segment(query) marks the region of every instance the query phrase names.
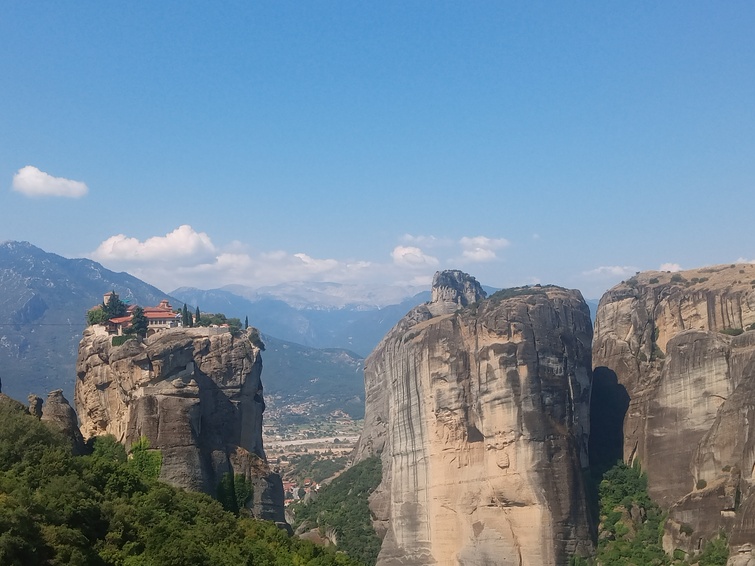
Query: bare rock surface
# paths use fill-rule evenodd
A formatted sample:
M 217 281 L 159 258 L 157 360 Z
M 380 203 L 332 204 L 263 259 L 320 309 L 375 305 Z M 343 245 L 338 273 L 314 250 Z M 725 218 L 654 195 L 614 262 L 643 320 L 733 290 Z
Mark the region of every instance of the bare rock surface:
M 79 429 L 77 414 L 64 396 L 62 390 L 58 389 L 49 393 L 41 413 L 41 420 L 52 424 L 61 430 L 61 431 L 71 442 L 73 453 L 77 455 L 85 454 L 85 446 L 83 437 Z
M 755 542 L 755 504 L 753 491 L 755 452 L 755 332 L 746 329 L 755 323 L 755 265 L 744 264 L 717 266 L 675 273 L 643 272 L 607 292 L 601 300 L 596 319 L 593 352 L 595 391 L 599 389 L 598 380 L 614 379 L 616 389 L 622 387 L 629 401 L 623 421 L 623 457 L 628 463 L 639 462 L 648 475 L 650 495 L 669 513 L 663 543 L 667 553 L 679 548 L 693 554 L 722 529 L 730 535 L 731 548 Z
M 379 454 L 383 463 L 383 482 L 370 498 L 377 532 L 384 535 L 378 565 L 566 565 L 572 553 L 588 553 L 592 548 L 581 470 L 586 466 L 591 374 L 590 349 L 592 330 L 589 311 L 579 292 L 555 287 L 533 287 L 500 292 L 487 299 L 474 278 L 460 272 L 441 272 L 434 277 L 433 300 L 410 311 L 386 336 L 365 363 L 366 406 L 365 428 L 356 450 L 357 460 Z
M 163 458 L 160 479 L 177 486 L 215 495 L 220 481 L 225 474 L 244 474 L 255 486 L 254 515 L 283 522 L 283 492 L 279 477 L 269 471 L 262 442 L 263 389 L 261 379 L 262 363 L 259 350 L 244 334 L 235 336 L 226 330 L 199 328 L 178 328 L 159 332 L 143 341 L 130 340 L 119 346 L 111 346 L 111 339 L 97 326 L 85 330 L 79 349 L 75 397 L 82 430 L 86 438 L 110 433 L 128 447 L 145 437 L 149 440 L 151 448 L 160 450 Z

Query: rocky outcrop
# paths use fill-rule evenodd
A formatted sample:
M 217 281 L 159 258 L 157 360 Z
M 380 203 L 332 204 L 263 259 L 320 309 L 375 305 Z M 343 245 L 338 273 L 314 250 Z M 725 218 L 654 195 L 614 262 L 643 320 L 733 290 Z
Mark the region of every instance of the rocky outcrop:
M 732 546 L 755 542 L 753 487 L 755 456 L 755 350 L 755 321 L 755 265 L 726 265 L 674 273 L 643 272 L 605 293 L 597 312 L 593 350 L 595 392 L 602 390 L 598 383 L 614 380 L 613 390 L 623 389 L 628 401 L 623 422 L 621 455 L 628 462 L 639 462 L 648 475 L 649 493 L 670 515 L 665 527 L 664 547 L 669 553 L 677 548 L 693 554 L 722 529 L 729 533 Z
M 62 390 L 58 389 L 49 393 L 46 402 L 42 408 L 41 417 L 41 421 L 49 423 L 58 428 L 71 443 L 72 447 L 72 451 L 74 455 L 81 455 L 85 453 L 85 447 L 84 440 L 78 426 L 78 421 L 77 414 L 63 395 Z M 37 409 L 33 409 L 31 403 L 36 400 L 30 397 L 30 412 Z
M 255 486 L 254 515 L 283 522 L 283 493 L 279 478 L 269 470 L 262 445 L 262 415 L 265 407 L 262 394 L 260 350 L 250 341 L 248 333 L 235 336 L 226 329 L 180 328 L 160 332 L 142 341 L 130 340 L 119 346 L 111 346 L 111 338 L 95 325 L 85 330 L 79 349 L 75 398 L 83 433 L 87 437 L 110 433 L 128 447 L 144 437 L 163 454 L 160 479 L 174 485 L 215 495 L 219 484 L 225 474 L 244 474 Z
M 43 402 L 42 398 L 31 393 L 28 397 L 29 406 L 28 407 L 28 411 L 31 415 L 37 417 L 35 418 L 41 419 L 42 415 L 42 410 Z
M 357 460 L 379 453 L 383 463 L 383 481 L 370 500 L 376 528 L 384 537 L 378 565 L 466 564 L 566 565 L 573 553 L 587 553 L 592 549 L 581 470 L 586 466 L 591 373 L 590 348 L 592 332 L 589 311 L 579 292 L 555 287 L 532 287 L 502 291 L 487 299 L 475 279 L 460 272 L 436 273 L 431 302 L 411 310 L 386 336 L 365 363 L 366 404 L 365 427 L 356 450 Z

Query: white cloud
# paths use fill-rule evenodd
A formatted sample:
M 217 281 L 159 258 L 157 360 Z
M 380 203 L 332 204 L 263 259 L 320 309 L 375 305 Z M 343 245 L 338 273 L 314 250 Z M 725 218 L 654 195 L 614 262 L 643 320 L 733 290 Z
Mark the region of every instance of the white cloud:
M 583 275 L 594 277 L 617 278 L 635 274 L 638 270 L 637 268 L 630 266 L 601 266 L 597 268 L 583 272 Z
M 736 260 L 736 263 L 744 263 L 755 264 L 755 260 L 747 259 L 743 257 L 741 257 Z
M 177 264 L 198 263 L 216 258 L 216 249 L 207 234 L 202 232 L 196 232 L 190 225 L 182 225 L 164 236 L 157 236 L 149 238 L 143 242 L 135 238 L 119 234 L 106 239 L 91 255 L 92 258 L 102 262 L 135 263 L 165 263 L 173 265 Z
M 446 246 L 453 244 L 453 240 L 446 238 L 441 238 L 431 235 L 427 236 L 423 235 L 413 235 L 406 233 L 401 238 L 402 242 L 416 246 L 421 246 L 426 248 L 430 248 Z
M 682 267 L 677 263 L 664 263 L 660 265 L 659 269 L 660 271 L 664 271 L 677 272 L 682 270 Z
M 74 198 L 80 198 L 87 194 L 88 188 L 85 183 L 64 178 L 52 176 L 31 165 L 22 168 L 14 175 L 12 183 L 12 189 L 28 197 L 44 197 L 48 196 Z
M 420 248 L 412 246 L 396 246 L 393 250 L 391 254 L 394 264 L 401 267 L 418 268 L 435 266 L 439 263 L 438 259 L 432 256 L 425 254 Z
M 487 262 L 496 259 L 496 250 L 507 247 L 511 244 L 508 240 L 501 238 L 489 238 L 484 236 L 468 237 L 464 236 L 459 241 L 462 248 L 462 259 L 473 262 Z
M 222 248 L 214 244 L 206 233 L 198 232 L 188 225 L 182 225 L 164 236 L 154 236 L 143 241 L 121 234 L 106 239 L 89 256 L 111 269 L 124 270 L 167 291 L 182 286 L 194 286 L 204 288 L 216 288 L 230 284 L 240 284 L 255 287 L 293 281 L 317 281 L 350 282 L 358 280 L 375 280 L 396 275 L 394 266 L 388 265 L 377 265 L 367 261 L 357 260 L 342 261 L 330 258 L 316 258 L 302 252 L 292 254 L 282 250 L 252 253 L 245 244 L 235 241 Z

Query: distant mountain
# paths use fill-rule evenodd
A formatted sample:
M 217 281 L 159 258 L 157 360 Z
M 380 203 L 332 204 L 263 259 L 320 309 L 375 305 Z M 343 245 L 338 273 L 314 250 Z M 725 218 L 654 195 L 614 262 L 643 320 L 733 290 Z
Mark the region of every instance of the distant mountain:
M 306 309 L 323 310 L 347 308 L 353 310 L 373 310 L 397 304 L 426 290 L 426 286 L 366 284 L 347 284 L 328 282 L 292 282 L 257 288 L 239 285 L 228 285 L 222 289 L 253 301 L 268 299 L 279 300 L 297 309 Z
M 243 320 L 248 316 L 250 324 L 260 329 L 263 333 L 315 348 L 342 348 L 350 350 L 361 356 L 367 356 L 392 326 L 412 308 L 430 298 L 429 291 L 401 297 L 398 288 L 387 287 L 385 291 L 379 291 L 378 286 L 349 286 L 334 284 L 317 284 L 297 285 L 277 286 L 274 293 L 268 288 L 256 290 L 240 286 L 231 286 L 207 291 L 185 287 L 172 291 L 171 295 L 191 305 L 199 306 L 201 310 L 211 312 L 223 312 L 228 316 L 237 317 Z M 367 300 L 357 301 L 355 295 L 359 288 L 371 292 Z M 399 297 L 399 302 L 395 304 L 382 304 L 390 297 Z M 307 297 L 308 290 L 312 290 L 312 295 Z
M 182 306 L 182 299 L 174 297 L 126 273 L 116 273 L 91 260 L 65 258 L 42 250 L 26 242 L 0 242 L 0 390 L 23 403 L 30 392 L 44 396 L 48 391 L 61 388 L 68 399 L 73 402 L 76 357 L 88 309 L 102 302 L 104 293 L 115 290 L 125 302 L 154 306 L 167 297 L 175 307 Z M 363 413 L 364 393 L 361 356 L 342 349 L 319 350 L 275 338 L 263 327 L 266 350 L 263 354 L 264 371 L 262 376 L 266 394 L 279 396 L 283 402 L 313 400 L 324 410 L 339 408 L 358 418 Z M 204 310 L 244 316 L 244 309 L 234 311 L 234 295 L 228 293 L 226 303 L 219 293 L 215 301 L 186 301 L 193 306 L 199 303 Z
M 590 309 L 591 319 L 594 325 L 595 321 L 596 315 L 600 300 L 598 299 L 584 299 Z
M 52 389 L 62 388 L 71 402 L 75 375 L 75 361 L 87 310 L 102 301 L 104 293 L 115 290 L 124 301 L 152 305 L 167 297 L 162 291 L 126 273 L 116 273 L 89 259 L 68 259 L 42 250 L 27 242 L 6 241 L 0 244 L 0 368 L 1 392 L 24 402 L 29 393 L 43 394 Z
M 364 380 L 363 375 L 364 359 L 355 353 L 342 349 L 317 349 L 282 340 L 263 333 L 262 337 L 266 347 L 263 353 L 263 372 L 262 377 L 266 400 L 274 396 L 279 397 L 287 404 L 299 403 L 314 399 L 320 406 L 317 414 L 326 414 L 337 408 L 348 413 L 354 418 L 362 418 L 364 414 Z

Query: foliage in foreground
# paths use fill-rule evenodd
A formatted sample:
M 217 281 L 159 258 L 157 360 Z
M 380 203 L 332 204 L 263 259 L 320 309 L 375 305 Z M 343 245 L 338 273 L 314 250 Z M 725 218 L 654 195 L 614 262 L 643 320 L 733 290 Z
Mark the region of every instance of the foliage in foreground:
M 288 536 L 273 524 L 236 516 L 223 510 L 221 504 L 204 494 L 184 492 L 154 480 L 155 459 L 145 458 L 128 459 L 122 446 L 110 437 L 96 439 L 90 456 L 74 457 L 65 438 L 26 412 L 22 406 L 7 398 L 0 398 L 0 564 L 7 566 L 61 565 L 124 566 L 244 565 L 265 566 L 357 566 L 356 562 L 346 556 Z M 149 453 L 147 445 L 141 445 L 142 456 Z
M 311 501 L 300 504 L 294 508 L 296 527 L 303 524 L 310 528 L 318 527 L 322 534 L 331 531 L 335 533 L 338 547 L 352 557 L 368 565 L 375 565 L 381 542 L 373 529 L 367 497 L 379 486 L 382 476 L 381 460 L 377 457 L 373 457 L 354 465 L 326 486 L 322 487 L 318 494 Z
M 600 508 L 600 526 L 598 550 L 594 562 L 575 557 L 572 561 L 573 566 L 596 564 L 604 566 L 670 565 L 683 566 L 725 566 L 728 555 L 728 544 L 724 534 L 709 542 L 701 554 L 686 560 L 682 557 L 669 557 L 663 550 L 661 541 L 665 514 L 649 497 L 647 489 L 647 476 L 637 467 L 630 467 L 621 461 L 604 473 L 599 486 Z

